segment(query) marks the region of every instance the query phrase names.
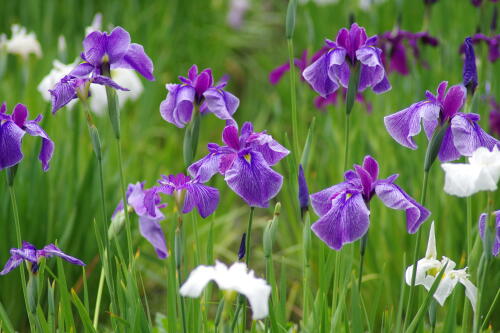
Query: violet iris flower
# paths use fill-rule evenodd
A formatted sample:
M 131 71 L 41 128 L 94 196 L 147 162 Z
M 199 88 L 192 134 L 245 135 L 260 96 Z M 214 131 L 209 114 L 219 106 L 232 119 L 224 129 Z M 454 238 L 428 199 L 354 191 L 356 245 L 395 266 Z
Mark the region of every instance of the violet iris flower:
M 23 137 L 26 133 L 32 136 L 36 136 L 41 138 L 42 142 L 39 159 L 41 161 L 43 170 L 46 171 L 49 169 L 49 163 L 52 157 L 54 149 L 54 143 L 39 124 L 43 118 L 41 114 L 33 120 L 27 120 L 28 116 L 28 111 L 25 105 L 21 104 L 17 104 L 11 114 L 6 114 L 7 108 L 5 102 L 0 107 L 0 170 L 11 167 L 18 164 L 23 158 L 23 154 L 21 150 L 21 146 Z
M 38 250 L 31 244 L 29 242 L 23 241 L 21 249 L 11 248 L 10 251 L 11 256 L 0 273 L 0 275 L 5 275 L 20 265 L 24 261 L 30 262 L 30 267 L 33 274 L 37 273 L 41 259 L 57 256 L 72 264 L 83 266 L 86 266 L 82 261 L 65 253 L 53 244 L 49 244 L 40 250 Z
M 212 113 L 219 118 L 234 123 L 234 120 L 232 116 L 239 106 L 239 99 L 232 94 L 224 90 L 227 83 L 227 77 L 223 77 L 219 83 L 214 83 L 211 69 L 205 69 L 198 74 L 198 67 L 193 64 L 188 73 L 188 77 L 178 77 L 182 84 L 167 84 L 166 87 L 168 91 L 167 98 L 160 104 L 160 113 L 164 120 L 182 129 L 193 117 L 194 106 L 199 106 L 199 111 L 201 114 Z
M 427 209 L 418 203 L 403 190 L 394 183 L 398 175 L 393 175 L 385 179 L 378 179 L 379 173 L 379 167 L 377 161 L 370 156 L 365 156 L 362 166 L 354 164 L 354 170 L 347 170 L 344 175 L 345 181 L 311 195 L 311 203 L 314 210 L 320 217 L 311 227 L 315 234 L 332 249 L 340 250 L 345 243 L 351 243 L 363 237 L 368 230 L 370 222 L 370 214 L 369 203 L 375 194 L 387 207 L 398 210 L 405 210 L 406 214 L 407 229 L 408 233 L 415 233 L 423 222 L 427 219 L 430 213 Z
M 219 198 L 219 191 L 215 188 L 204 185 L 201 183 L 199 177 L 192 178 L 183 174 L 178 174 L 176 175 L 163 176 L 158 182 L 160 185 L 152 188 L 146 196 L 144 202 L 148 210 L 150 215 L 155 216 L 154 200 L 150 200 L 155 197 L 160 193 L 175 196 L 179 204 L 183 204 L 182 213 L 184 214 L 188 213 L 196 207 L 201 217 L 205 218 L 213 213 L 218 206 Z
M 498 137 L 500 137 L 500 104 L 496 102 L 496 101 L 493 97 L 489 97 L 489 103 L 491 108 L 490 111 L 489 118 L 489 122 L 490 132 Z
M 420 51 L 419 42 L 423 45 L 437 46 L 439 43 L 438 39 L 433 37 L 427 32 L 420 32 L 414 33 L 407 31 L 398 29 L 395 33 L 392 31 L 385 32 L 379 36 L 378 46 L 382 49 L 382 60 L 389 72 L 395 71 L 403 75 L 409 75 L 408 59 L 406 45 L 410 47 L 416 61 L 420 61 Z M 421 64 L 425 67 L 427 65 L 425 62 Z
M 498 256 L 500 252 L 500 210 L 498 210 L 491 213 L 494 215 L 495 219 L 495 230 L 494 241 L 493 246 L 491 250 L 493 256 Z M 486 224 L 486 219 L 487 215 L 488 214 L 484 213 L 480 215 L 480 216 L 478 225 L 481 238 L 484 240 Z
M 299 164 L 298 179 L 298 197 L 299 205 L 302 214 L 309 209 L 309 193 L 308 186 L 306 181 L 302 164 Z
M 231 125 L 224 128 L 222 135 L 224 146 L 220 146 L 214 143 L 208 143 L 209 154 L 191 165 L 188 170 L 193 177 L 199 177 L 201 182 L 205 182 L 218 172 L 223 175 L 228 186 L 248 204 L 253 207 L 268 207 L 270 200 L 278 194 L 282 185 L 283 177 L 271 168 L 290 152 L 265 132 L 254 132 L 251 122 L 247 122 L 241 127 L 241 132 L 238 136 L 238 127 Z
M 165 219 L 165 217 L 159 209 L 166 207 L 166 204 L 161 204 L 161 200 L 158 194 L 154 193 L 151 195 L 147 194 L 150 190 L 144 190 L 144 182 L 139 182 L 135 184 L 129 184 L 126 194 L 126 197 L 128 201 L 128 207 L 132 208 L 139 218 L 139 227 L 141 235 L 154 247 L 159 258 L 163 259 L 167 257 L 168 255 L 164 233 L 159 222 Z M 123 201 L 120 201 L 112 216 L 113 219 L 118 214 L 123 214 L 124 210 Z M 145 204 L 145 199 L 147 195 L 149 197 L 149 201 L 152 205 L 151 210 L 147 208 Z
M 480 118 L 479 114 L 460 112 L 465 102 L 466 96 L 466 88 L 462 85 L 454 85 L 446 92 L 448 83 L 444 81 L 439 84 L 437 91 L 437 97 L 427 90 L 425 100 L 415 103 L 409 107 L 384 118 L 386 128 L 390 135 L 400 144 L 411 149 L 418 148 L 412 137 L 420 133 L 422 120 L 426 136 L 430 140 L 438 127 L 451 125 L 446 129 L 438 154 L 439 159 L 443 162 L 454 161 L 462 156 L 470 156 L 479 147 L 483 146 L 491 150 L 500 143 L 496 139 L 487 134 L 478 124 Z
M 340 84 L 347 89 L 352 67 L 359 62 L 361 67 L 359 80 L 358 91 L 363 91 L 370 86 L 375 93 L 384 93 L 392 88 L 387 78 L 381 58 L 382 51 L 376 47 L 377 43 L 377 36 L 369 37 L 368 39 L 364 28 L 360 28 L 356 23 L 353 23 L 350 30 L 344 28 L 339 31 L 335 42 L 327 39 L 325 42 L 329 50 L 313 63 L 304 70 L 303 75 L 305 79 L 312 87 L 315 91 L 323 97 L 326 97 L 338 89 Z
M 495 62 L 500 56 L 500 34 L 489 37 L 481 33 L 479 33 L 472 36 L 471 40 L 473 44 L 478 44 L 482 42 L 486 43 L 488 47 L 488 60 L 491 62 Z M 465 49 L 465 45 L 463 43 L 460 49 L 460 53 L 464 53 Z
M 464 46 L 465 58 L 463 69 L 463 84 L 467 89 L 470 94 L 474 94 L 476 88 L 478 84 L 478 76 L 477 72 L 475 55 L 474 50 L 472 43 L 472 39 L 469 37 L 467 37 L 464 42 Z

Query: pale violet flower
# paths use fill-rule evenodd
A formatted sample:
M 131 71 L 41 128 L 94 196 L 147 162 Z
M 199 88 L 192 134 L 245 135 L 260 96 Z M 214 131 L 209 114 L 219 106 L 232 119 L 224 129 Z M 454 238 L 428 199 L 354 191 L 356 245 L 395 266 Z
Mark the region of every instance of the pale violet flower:
M 496 146 L 491 151 L 484 147 L 480 147 L 474 151 L 472 155 L 469 159 L 469 163 L 445 163 L 441 165 L 445 173 L 445 182 L 444 191 L 449 194 L 461 197 L 466 197 L 474 194 L 480 191 L 496 191 L 498 182 L 500 177 L 500 152 Z
M 264 279 L 257 278 L 252 270 L 248 272 L 246 264 L 237 262 L 228 267 L 223 263 L 216 261 L 215 266 L 208 266 L 200 265 L 191 272 L 187 280 L 180 289 L 180 295 L 187 297 L 199 297 L 206 286 L 212 280 L 216 282 L 220 289 L 235 291 L 247 297 L 253 312 L 253 319 L 257 320 L 265 318 L 268 314 L 268 299 L 271 292 L 271 288 Z
M 20 55 L 23 59 L 27 59 L 30 54 L 34 54 L 35 56 L 39 58 L 42 56 L 42 52 L 40 44 L 38 41 L 34 32 L 27 33 L 26 28 L 16 24 L 11 27 L 12 31 L 12 36 L 6 43 L 6 48 L 8 53 Z
M 429 238 L 425 257 L 419 260 L 417 264 L 415 285 L 422 285 L 429 291 L 436 278 L 446 264 L 445 271 L 439 284 L 433 296 L 442 307 L 445 301 L 459 282 L 465 287 L 465 292 L 471 303 L 474 310 L 476 309 L 477 289 L 468 278 L 467 267 L 463 269 L 454 270 L 456 264 L 448 258 L 443 256 L 441 261 L 437 260 L 437 256 L 435 234 L 433 221 L 430 229 Z M 411 286 L 411 282 L 413 271 L 413 264 L 406 269 L 405 278 L 407 284 Z

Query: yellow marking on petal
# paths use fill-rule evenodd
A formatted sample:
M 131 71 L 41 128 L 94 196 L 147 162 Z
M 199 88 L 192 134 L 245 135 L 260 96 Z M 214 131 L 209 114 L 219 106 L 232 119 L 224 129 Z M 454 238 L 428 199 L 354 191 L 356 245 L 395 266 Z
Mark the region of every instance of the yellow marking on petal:
M 353 196 L 352 195 L 351 193 L 347 193 L 346 195 L 346 199 L 349 199 Z
M 436 268 L 432 268 L 427 271 L 428 275 L 431 275 L 435 277 L 439 274 L 440 270 L 441 269 Z
M 244 156 L 245 160 L 249 163 L 251 163 L 251 155 L 249 154 L 245 154 Z

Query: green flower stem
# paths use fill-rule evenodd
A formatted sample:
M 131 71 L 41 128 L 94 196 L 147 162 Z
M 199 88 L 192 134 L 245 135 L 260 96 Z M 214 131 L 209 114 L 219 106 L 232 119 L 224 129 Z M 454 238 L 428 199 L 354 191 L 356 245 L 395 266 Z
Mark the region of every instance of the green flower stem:
M 467 221 L 466 225 L 467 251 L 467 266 L 470 267 L 471 263 L 472 237 L 471 233 L 472 229 L 472 200 L 471 196 L 466 198 L 466 209 Z M 464 333 L 469 332 L 467 323 L 468 324 L 467 320 L 469 316 L 469 308 L 467 298 L 464 298 L 463 310 L 462 321 L 462 332 Z
M 175 255 L 176 272 L 177 270 L 178 287 L 178 291 L 182 285 L 182 267 L 183 255 L 182 232 L 182 218 L 183 217 L 179 216 L 178 225 L 175 232 L 175 241 L 174 246 L 175 252 L 174 257 Z M 183 333 L 187 333 L 187 327 L 185 309 L 185 302 L 183 297 L 179 294 L 180 306 L 182 321 Z
M 103 267 L 101 270 L 99 281 L 98 289 L 95 308 L 94 311 L 93 326 L 96 331 L 97 331 L 100 308 L 101 301 L 105 278 L 105 270 Z M 105 253 L 105 257 L 107 257 L 106 255 Z M 106 249 L 105 252 L 107 251 Z
M 346 170 L 348 166 L 349 143 L 349 139 L 350 131 L 349 132 L 350 126 L 350 114 L 348 113 L 346 113 L 345 118 L 345 134 L 344 145 L 345 143 L 344 152 L 344 165 L 343 170 Z
M 360 264 L 358 282 L 358 290 L 360 291 L 361 289 L 362 279 L 364 263 L 364 259 L 365 255 L 367 242 L 368 238 L 368 231 L 370 230 L 367 230 L 367 231 L 363 237 L 362 237 L 360 245 Z
M 344 166 L 344 170 L 346 170 L 348 165 L 349 141 L 350 127 L 350 115 L 352 111 L 354 104 L 355 99 L 358 91 L 360 72 L 360 65 L 357 61 L 355 64 L 350 66 L 350 71 L 351 71 L 347 90 L 346 101 L 346 107 L 345 111 L 346 115 L 345 122 L 345 138 Z
M 293 152 L 295 157 L 295 161 L 298 161 L 299 157 L 298 120 L 297 108 L 296 91 L 296 81 L 295 72 L 294 55 L 293 38 L 286 39 L 288 43 L 288 47 L 290 70 L 290 85 L 291 107 L 292 128 Z

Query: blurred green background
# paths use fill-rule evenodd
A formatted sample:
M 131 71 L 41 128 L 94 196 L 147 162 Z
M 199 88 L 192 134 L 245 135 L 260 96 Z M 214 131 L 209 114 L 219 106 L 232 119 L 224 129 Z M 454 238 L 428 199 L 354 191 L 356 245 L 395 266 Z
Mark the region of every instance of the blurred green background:
M 284 26 L 287 0 L 250 0 L 240 28 L 231 27 L 227 21 L 230 2 L 225 0 L 105 1 L 18 0 L 0 2 L 0 32 L 10 36 L 10 25 L 17 23 L 36 33 L 44 54 L 39 60 L 32 56 L 27 62 L 10 54 L 0 81 L 0 100 L 7 102 L 10 111 L 17 102 L 27 104 L 31 118 L 44 114 L 43 126 L 57 145 L 49 172 L 43 173 L 37 158 L 40 141 L 26 136 L 22 147 L 26 157 L 19 167 L 15 187 L 19 205 L 23 238 L 39 247 L 57 241 L 62 249 L 86 262 L 92 304 L 99 276 L 98 254 L 92 219 L 100 217 L 97 168 L 85 124 L 83 111 L 78 106 L 72 110 L 62 109 L 54 116 L 36 88 L 58 57 L 57 39 L 62 34 L 67 41 L 66 63 L 70 63 L 79 55 L 84 32 L 97 12 L 102 13 L 105 31 L 118 24 L 130 32 L 133 42 L 142 44 L 154 63 L 156 82 L 142 81 L 145 90 L 139 99 L 121 106 L 124 166 L 127 183 L 145 180 L 148 188 L 163 174 L 183 172 L 182 145 L 183 131 L 164 121 L 159 115 L 159 105 L 166 95 L 165 83 L 177 82 L 177 75 L 184 75 L 192 64 L 212 68 L 216 79 L 227 73 L 230 77 L 228 89 L 242 101 L 235 117 L 239 124 L 251 120 L 258 131 L 266 129 L 283 145 L 291 134 L 289 75 L 274 87 L 268 82 L 268 73 L 288 60 Z M 398 184 L 414 197 L 419 199 L 426 142 L 423 134 L 416 139 L 420 149 L 412 151 L 397 144 L 384 129 L 383 117 L 422 99 L 426 89 L 434 92 L 439 82 L 461 83 L 463 59 L 457 50 L 465 37 L 489 28 L 492 6 L 488 1 L 484 10 L 477 9 L 466 0 L 442 0 L 433 6 L 429 32 L 441 41 L 438 48 L 422 47 L 422 57 L 429 65 L 428 70 L 416 64 L 410 55 L 411 71 L 409 76 L 390 73 L 393 90 L 380 96 L 366 91 L 365 96 L 373 105 L 373 113 L 367 114 L 362 106 L 356 104 L 352 117 L 350 164 L 359 163 L 367 153 L 380 162 L 382 178 L 399 172 Z M 416 32 L 422 28 L 424 9 L 423 1 L 386 1 L 363 10 L 356 1 L 340 1 L 322 7 L 312 2 L 299 5 L 294 41 L 296 57 L 307 48 L 311 53 L 322 46 L 324 38 L 334 39 L 338 29 L 348 25 L 350 15 L 372 35 L 394 29 L 398 16 L 403 29 Z M 403 213 L 388 209 L 374 199 L 365 269 L 366 278 L 363 293 L 370 314 L 379 319 L 385 311 L 393 311 L 398 299 L 404 255 L 410 260 L 415 238 L 406 233 Z M 340 181 L 343 170 L 344 105 L 329 106 L 325 113 L 315 109 L 312 100 L 316 94 L 298 79 L 298 103 L 300 143 L 304 144 L 309 123 L 316 116 L 316 128 L 311 157 L 305 169 L 310 191 L 315 192 Z M 438 256 L 446 255 L 463 267 L 466 248 L 465 231 L 466 224 L 465 199 L 448 196 L 443 191 L 443 173 L 438 163 L 432 168 L 427 206 L 433 214 L 425 225 L 421 249 L 425 248 L 430 221 L 436 220 Z M 301 248 L 302 226 L 294 214 L 297 204 L 289 185 L 296 177 L 290 176 L 285 159 L 276 168 L 286 176 L 282 193 L 275 199 L 283 205 L 274 256 L 277 265 L 285 264 L 286 279 L 291 295 L 287 303 L 289 320 L 297 323 L 301 316 L 300 297 L 292 294 L 301 284 Z M 241 235 L 246 229 L 248 210 L 243 201 L 228 189 L 221 176 L 217 176 L 210 183 L 221 190 L 221 203 L 215 215 L 204 220 L 193 216 L 193 223 L 187 223 L 187 244 L 194 244 L 192 229 L 197 224 L 201 241 L 205 244 L 212 221 L 214 226 L 215 258 L 228 263 L 235 261 Z M 141 238 L 134 223 L 135 249 L 140 249 L 139 267 L 152 313 L 165 313 L 165 280 L 167 265 L 156 257 L 153 248 Z M 109 118 L 95 116 L 104 148 L 105 186 L 108 216 L 120 199 L 117 161 Z M 0 277 L 0 300 L 16 327 L 27 327 L 18 274 Z M 0 181 L 0 265 L 7 261 L 9 248 L 16 246 L 14 227 L 7 186 Z M 490 82 L 492 95 L 500 97 L 500 64 L 486 62 L 487 49 L 484 44 L 476 48 L 480 83 L 478 93 L 484 95 L 486 82 Z M 263 227 L 272 214 L 274 202 L 269 209 L 257 209 L 253 239 L 253 270 L 263 276 L 264 266 L 261 241 Z M 207 142 L 219 142 L 224 122 L 210 115 L 203 118 L 197 157 L 205 156 Z M 500 281 L 499 264 L 495 261 L 487 282 L 492 291 L 483 300 L 490 305 Z M 163 227 L 171 241 L 175 225 L 174 203 L 169 202 Z M 473 197 L 474 234 L 477 218 L 486 208 L 486 195 L 482 193 Z M 79 288 L 80 269 L 66 265 L 69 285 Z M 489 106 L 480 99 L 481 126 L 487 128 Z M 313 235 L 314 256 L 330 251 Z M 188 252 L 186 270 L 195 268 L 195 259 Z M 317 285 L 317 260 L 313 265 L 313 292 Z M 199 250 L 201 263 L 207 263 L 207 252 Z M 495 209 L 500 207 L 500 196 L 496 193 Z M 472 279 L 475 283 L 475 267 L 471 267 Z

